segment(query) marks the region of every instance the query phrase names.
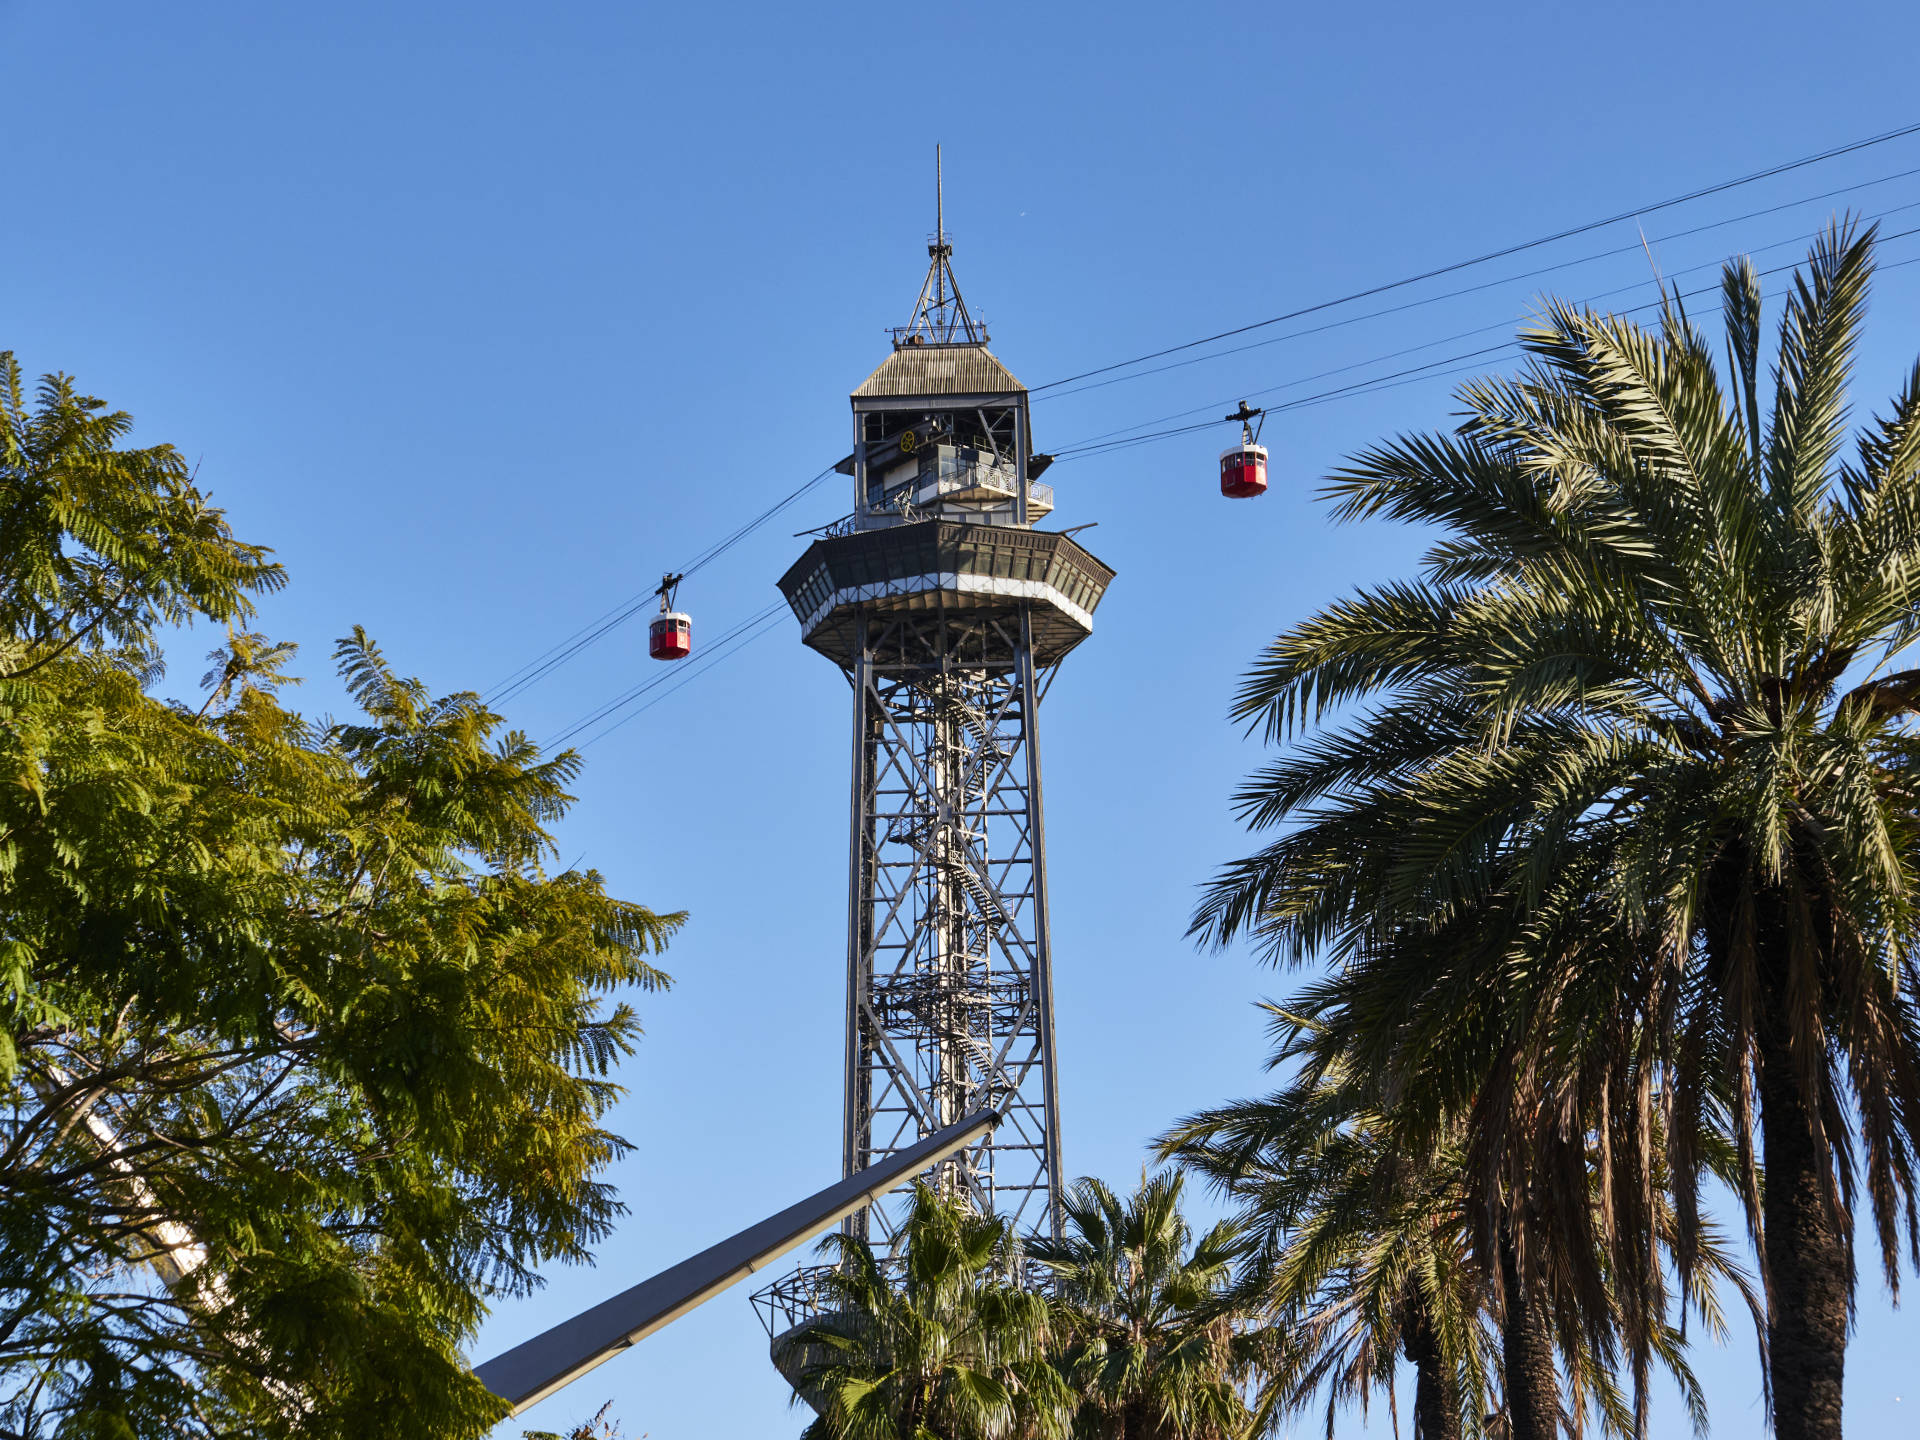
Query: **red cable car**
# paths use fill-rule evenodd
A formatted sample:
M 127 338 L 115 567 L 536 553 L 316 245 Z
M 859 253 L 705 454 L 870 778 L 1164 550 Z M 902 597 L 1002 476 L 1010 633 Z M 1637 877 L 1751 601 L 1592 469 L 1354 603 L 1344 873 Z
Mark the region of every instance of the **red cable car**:
M 1268 487 L 1268 452 L 1261 446 L 1243 443 L 1221 453 L 1220 489 L 1223 496 L 1234 498 L 1247 498 L 1261 495 Z
M 687 614 L 678 612 L 664 612 L 651 622 L 649 637 L 649 655 L 656 660 L 678 660 L 686 657 L 691 651 L 691 619 Z
M 684 659 L 691 652 L 691 619 L 688 614 L 671 610 L 673 595 L 682 576 L 668 574 L 657 592 L 660 599 L 660 613 L 651 621 L 649 633 L 649 654 L 654 660 L 671 661 Z
M 1220 487 L 1222 495 L 1231 498 L 1251 498 L 1263 494 L 1268 486 L 1268 451 L 1257 443 L 1258 433 L 1251 423 L 1253 419 L 1264 415 L 1264 410 L 1250 409 L 1242 400 L 1238 412 L 1223 418 L 1241 421 L 1243 432 L 1242 442 L 1222 452 L 1220 458 Z

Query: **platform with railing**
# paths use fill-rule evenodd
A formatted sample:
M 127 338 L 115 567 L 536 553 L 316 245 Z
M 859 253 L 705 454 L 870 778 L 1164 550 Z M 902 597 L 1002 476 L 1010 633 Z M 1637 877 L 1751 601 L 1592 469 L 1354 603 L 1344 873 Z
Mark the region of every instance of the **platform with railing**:
M 896 470 L 883 487 L 875 486 L 861 528 L 874 528 L 932 515 L 993 524 L 1015 525 L 1020 478 L 1011 458 L 966 446 L 939 444 L 925 446 L 919 454 L 917 470 L 901 479 Z M 1049 515 L 1054 507 L 1052 487 L 1032 480 L 1027 482 L 1027 522 Z

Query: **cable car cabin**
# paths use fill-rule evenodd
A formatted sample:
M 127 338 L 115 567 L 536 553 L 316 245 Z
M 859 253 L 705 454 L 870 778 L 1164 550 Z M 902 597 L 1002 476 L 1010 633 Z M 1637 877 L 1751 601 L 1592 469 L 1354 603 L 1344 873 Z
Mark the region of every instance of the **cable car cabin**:
M 651 621 L 649 636 L 649 653 L 652 659 L 667 661 L 677 660 L 687 657 L 691 648 L 691 622 L 689 614 L 668 611 L 657 616 Z
M 1267 489 L 1268 454 L 1264 447 L 1244 442 L 1221 453 L 1220 487 L 1222 495 L 1231 498 L 1247 498 L 1262 495 Z

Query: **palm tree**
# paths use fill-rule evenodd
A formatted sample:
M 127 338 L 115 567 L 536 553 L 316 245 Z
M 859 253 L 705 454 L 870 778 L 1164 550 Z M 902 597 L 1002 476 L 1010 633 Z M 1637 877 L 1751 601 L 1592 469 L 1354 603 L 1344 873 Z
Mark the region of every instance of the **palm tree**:
M 1273 1013 L 1279 1046 L 1271 1065 L 1302 1067 L 1293 1089 L 1316 1099 L 1303 1118 L 1358 1140 L 1359 1183 L 1392 1215 L 1411 1198 L 1416 1216 L 1437 1203 L 1464 1231 L 1498 1325 L 1505 1421 L 1524 1440 L 1556 1435 L 1560 1410 L 1556 1347 L 1574 1416 L 1591 1400 L 1611 1429 L 1644 1434 L 1651 1366 L 1666 1363 L 1705 1420 L 1671 1325 L 1670 1274 L 1678 1278 L 1680 1311 L 1692 1308 L 1716 1336 L 1725 1330 L 1712 1285 L 1725 1278 L 1755 1307 L 1745 1277 L 1728 1259 L 1713 1226 L 1679 1222 L 1669 1198 L 1668 1137 L 1652 1091 L 1644 1035 L 1617 1036 L 1607 994 L 1562 982 L 1540 1003 L 1525 978 L 1550 971 L 1527 956 L 1554 954 L 1562 969 L 1597 970 L 1591 958 L 1625 942 L 1621 928 L 1582 913 L 1572 935 L 1537 927 L 1518 954 L 1509 908 L 1490 897 L 1427 929 L 1403 931 L 1353 954 L 1341 969 Z M 1228 1157 L 1242 1164 L 1252 1143 L 1262 1166 L 1284 1168 L 1291 1152 L 1319 1152 L 1321 1132 L 1278 1123 L 1289 1114 L 1284 1096 L 1230 1106 L 1207 1118 L 1237 1137 Z M 1721 1180 L 1738 1178 L 1717 1097 L 1692 1145 Z M 1613 1377 L 1622 1370 L 1631 1383 L 1631 1419 Z M 1258 1213 L 1275 1208 L 1263 1192 L 1248 1204 Z
M 818 1411 L 802 1440 L 1059 1440 L 1068 1432 L 1073 1399 L 1045 1354 L 1050 1334 L 1047 1297 L 1014 1281 L 1021 1259 L 1007 1221 L 974 1213 L 920 1184 L 900 1236 L 897 1265 L 877 1256 L 865 1241 L 843 1233 L 825 1242 L 839 1263 L 822 1277 L 822 1312 L 775 1342 L 775 1363 L 794 1381 L 796 1403 L 803 1399 Z
M 1229 1292 L 1233 1266 L 1243 1248 L 1232 1224 L 1220 1223 L 1195 1240 L 1180 1208 L 1184 1180 L 1176 1173 L 1145 1178 L 1138 1190 L 1124 1201 L 1098 1179 L 1081 1179 L 1061 1200 L 1064 1236 L 1030 1241 L 1029 1255 L 1053 1273 L 1062 1342 L 1054 1357 L 1080 1401 L 1076 1434 L 1087 1440 L 1242 1440 L 1255 1419 L 1244 1394 L 1259 1359 L 1259 1342 L 1238 1323 Z
M 1481 1417 L 1491 1408 L 1489 1379 L 1498 1366 L 1484 1275 L 1474 1261 L 1466 1196 L 1444 1164 L 1417 1162 L 1387 1143 L 1385 1126 L 1351 1086 L 1325 1079 L 1189 1116 L 1160 1141 L 1161 1153 L 1209 1179 L 1240 1204 L 1241 1229 L 1254 1244 L 1240 1292 L 1262 1315 L 1273 1339 L 1262 1409 L 1276 1417 L 1304 1409 L 1324 1394 L 1329 1438 L 1338 1408 L 1353 1402 L 1366 1408 L 1377 1390 L 1392 1398 L 1397 1362 L 1402 1355 L 1416 1370 L 1414 1440 L 1455 1440 L 1479 1433 Z
M 1246 681 L 1236 711 L 1280 739 L 1354 702 L 1370 707 L 1258 776 L 1242 795 L 1250 822 L 1290 832 L 1217 877 L 1194 924 L 1216 942 L 1252 932 L 1278 956 L 1360 952 L 1396 932 L 1431 927 L 1495 894 L 1515 907 L 1514 940 L 1477 973 L 1444 980 L 1462 994 L 1510 986 L 1529 1027 L 1475 1031 L 1504 1058 L 1528 1044 L 1566 1069 L 1540 1073 L 1535 1093 L 1553 1094 L 1576 1068 L 1602 1093 L 1631 1094 L 1642 1146 L 1661 1106 L 1683 1251 L 1697 1228 L 1702 1116 L 1716 1095 L 1728 1096 L 1745 1213 L 1763 1264 L 1773 1425 L 1782 1440 L 1840 1436 L 1845 1343 L 1853 1291 L 1852 1210 L 1863 1177 L 1888 1283 L 1898 1285 L 1901 1223 L 1914 1224 L 1913 1146 L 1920 1135 L 1920 1050 L 1910 957 L 1920 828 L 1920 670 L 1891 668 L 1920 629 L 1920 369 L 1846 457 L 1848 384 L 1872 267 L 1872 232 L 1837 224 L 1815 247 L 1785 304 L 1771 386 L 1760 383 L 1761 289 L 1750 261 L 1729 264 L 1723 282 L 1727 376 L 1674 294 L 1657 329 L 1555 303 L 1522 339 L 1530 359 L 1522 376 L 1466 385 L 1460 429 L 1373 446 L 1332 481 L 1339 517 L 1408 519 L 1440 531 L 1420 578 L 1365 591 L 1279 636 Z M 1568 918 L 1597 911 L 1632 944 L 1567 945 Z M 1511 1149 L 1518 1131 L 1495 1126 L 1486 1143 Z
M 1295 1082 L 1270 1096 L 1234 1102 L 1186 1119 L 1161 1141 L 1162 1152 L 1208 1178 L 1240 1203 L 1239 1222 L 1255 1248 L 1241 1289 L 1267 1316 L 1281 1342 L 1268 1405 L 1278 1411 L 1299 1409 L 1323 1391 L 1330 1434 L 1338 1405 L 1392 1384 L 1396 1351 L 1414 1365 L 1416 1440 L 1477 1434 L 1492 1411 L 1497 1377 L 1504 1434 L 1548 1438 L 1560 1433 L 1564 1369 L 1567 1418 L 1575 1423 L 1591 1408 L 1610 1433 L 1645 1435 L 1645 1356 L 1667 1366 L 1704 1433 L 1704 1397 L 1684 1357 L 1684 1339 L 1668 1318 L 1664 1288 L 1644 1297 L 1622 1284 L 1597 1236 L 1600 1192 L 1588 1185 L 1578 1201 L 1588 1223 L 1533 1230 L 1533 1267 L 1548 1284 L 1521 1287 L 1519 1248 L 1499 1212 L 1478 1199 L 1464 1126 L 1424 1152 L 1407 1144 L 1404 1120 L 1381 1107 L 1379 1090 L 1354 1072 L 1337 1022 L 1270 1005 L 1282 1041 L 1275 1065 L 1304 1062 Z M 1711 1282 L 1726 1279 L 1758 1310 L 1758 1299 L 1710 1226 L 1681 1269 L 1672 1249 L 1676 1225 L 1656 1168 L 1651 1230 L 1687 1286 L 1696 1315 L 1716 1339 L 1726 1332 Z M 1635 1402 L 1630 1409 L 1617 1377 L 1621 1349 L 1628 1353 Z M 1588 1269 L 1599 1277 L 1598 1305 L 1579 1286 Z M 1582 1262 L 1567 1251 L 1581 1244 L 1596 1252 Z

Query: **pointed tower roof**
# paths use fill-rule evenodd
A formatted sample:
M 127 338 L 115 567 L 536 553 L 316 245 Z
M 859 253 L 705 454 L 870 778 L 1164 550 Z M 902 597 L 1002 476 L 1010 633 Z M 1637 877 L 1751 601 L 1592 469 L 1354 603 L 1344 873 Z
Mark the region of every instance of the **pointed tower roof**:
M 900 396 L 1007 395 L 1026 389 L 983 344 L 904 345 L 896 349 L 852 394 L 855 399 Z

